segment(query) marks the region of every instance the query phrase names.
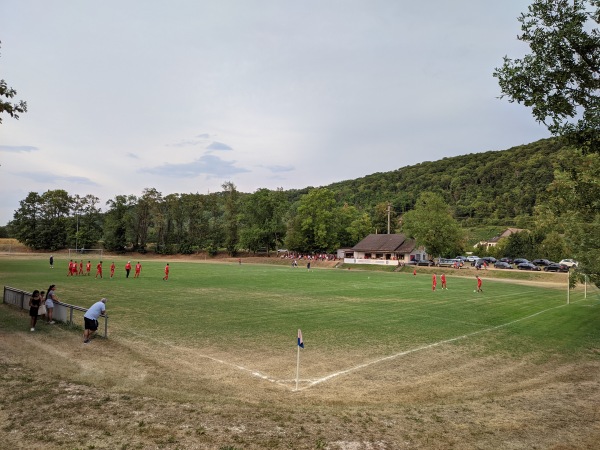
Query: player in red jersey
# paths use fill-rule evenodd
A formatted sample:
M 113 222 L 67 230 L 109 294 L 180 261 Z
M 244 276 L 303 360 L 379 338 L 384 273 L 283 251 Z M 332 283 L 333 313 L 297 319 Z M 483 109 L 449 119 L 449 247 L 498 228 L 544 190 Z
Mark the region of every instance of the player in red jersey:
M 134 278 L 138 278 L 140 276 L 141 270 L 141 266 L 140 262 L 136 262 L 138 263 L 135 266 L 135 271 Z

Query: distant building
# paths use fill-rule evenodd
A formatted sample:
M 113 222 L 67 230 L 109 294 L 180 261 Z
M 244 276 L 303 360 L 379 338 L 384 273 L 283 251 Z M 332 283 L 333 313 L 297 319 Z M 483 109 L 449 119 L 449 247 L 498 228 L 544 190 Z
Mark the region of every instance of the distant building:
M 481 241 L 473 247 L 480 247 L 485 249 L 489 249 L 491 247 L 495 247 L 501 239 L 506 238 L 512 234 L 522 232 L 527 230 L 516 228 L 507 228 L 503 233 L 488 240 Z
M 423 247 L 417 248 L 415 240 L 407 238 L 404 234 L 370 234 L 350 249 L 344 249 L 344 262 L 352 264 L 405 264 L 413 261 L 417 261 L 427 259 L 427 253 Z

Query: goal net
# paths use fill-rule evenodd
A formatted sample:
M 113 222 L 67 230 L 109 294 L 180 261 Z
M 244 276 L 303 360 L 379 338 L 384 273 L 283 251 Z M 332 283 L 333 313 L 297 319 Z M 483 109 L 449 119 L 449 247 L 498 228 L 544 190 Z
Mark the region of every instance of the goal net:
M 70 259 L 83 258 L 87 257 L 96 256 L 102 259 L 103 253 L 103 249 L 89 249 L 82 248 L 78 249 L 68 249 Z

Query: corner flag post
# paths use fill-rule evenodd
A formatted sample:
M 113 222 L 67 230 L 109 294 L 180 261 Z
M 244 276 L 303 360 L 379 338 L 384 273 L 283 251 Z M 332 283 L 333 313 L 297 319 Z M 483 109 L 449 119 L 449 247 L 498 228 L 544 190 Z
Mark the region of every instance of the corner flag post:
M 297 351 L 297 363 L 296 384 L 296 391 L 298 390 L 299 378 L 300 357 L 300 348 L 304 348 L 304 345 L 301 331 L 302 330 L 298 329 Z

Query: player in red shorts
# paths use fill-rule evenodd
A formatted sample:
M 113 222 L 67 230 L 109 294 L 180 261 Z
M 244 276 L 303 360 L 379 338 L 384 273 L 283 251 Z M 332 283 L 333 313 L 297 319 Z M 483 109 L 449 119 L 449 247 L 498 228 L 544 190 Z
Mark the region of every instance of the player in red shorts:
M 442 289 L 447 289 L 446 281 L 446 277 L 444 273 L 442 273 L 441 278 L 442 285 Z
M 480 277 L 478 276 L 476 276 L 477 280 L 477 293 L 482 292 L 482 281 Z
M 79 266 L 79 270 L 78 275 L 82 275 L 84 274 L 83 267 L 83 262 L 81 259 Z
M 113 278 L 115 270 L 115 266 L 114 262 L 113 262 L 110 267 L 110 278 Z
M 89 276 L 91 272 L 91 261 L 88 261 L 86 264 L 86 272 L 87 276 Z
M 100 261 L 97 265 L 97 270 L 95 278 L 98 278 L 99 275 L 101 279 L 102 277 L 103 279 L 102 272 L 102 261 Z
M 434 273 L 432 277 L 432 291 L 434 291 L 436 290 L 437 282 L 437 277 L 435 273 Z
M 165 276 L 164 275 L 163 280 L 167 281 L 169 276 L 169 272 L 170 268 L 169 267 L 169 263 L 167 263 L 164 270 Z
M 134 278 L 138 278 L 140 276 L 141 270 L 141 266 L 140 262 L 136 262 L 138 263 L 135 266 L 135 271 Z

